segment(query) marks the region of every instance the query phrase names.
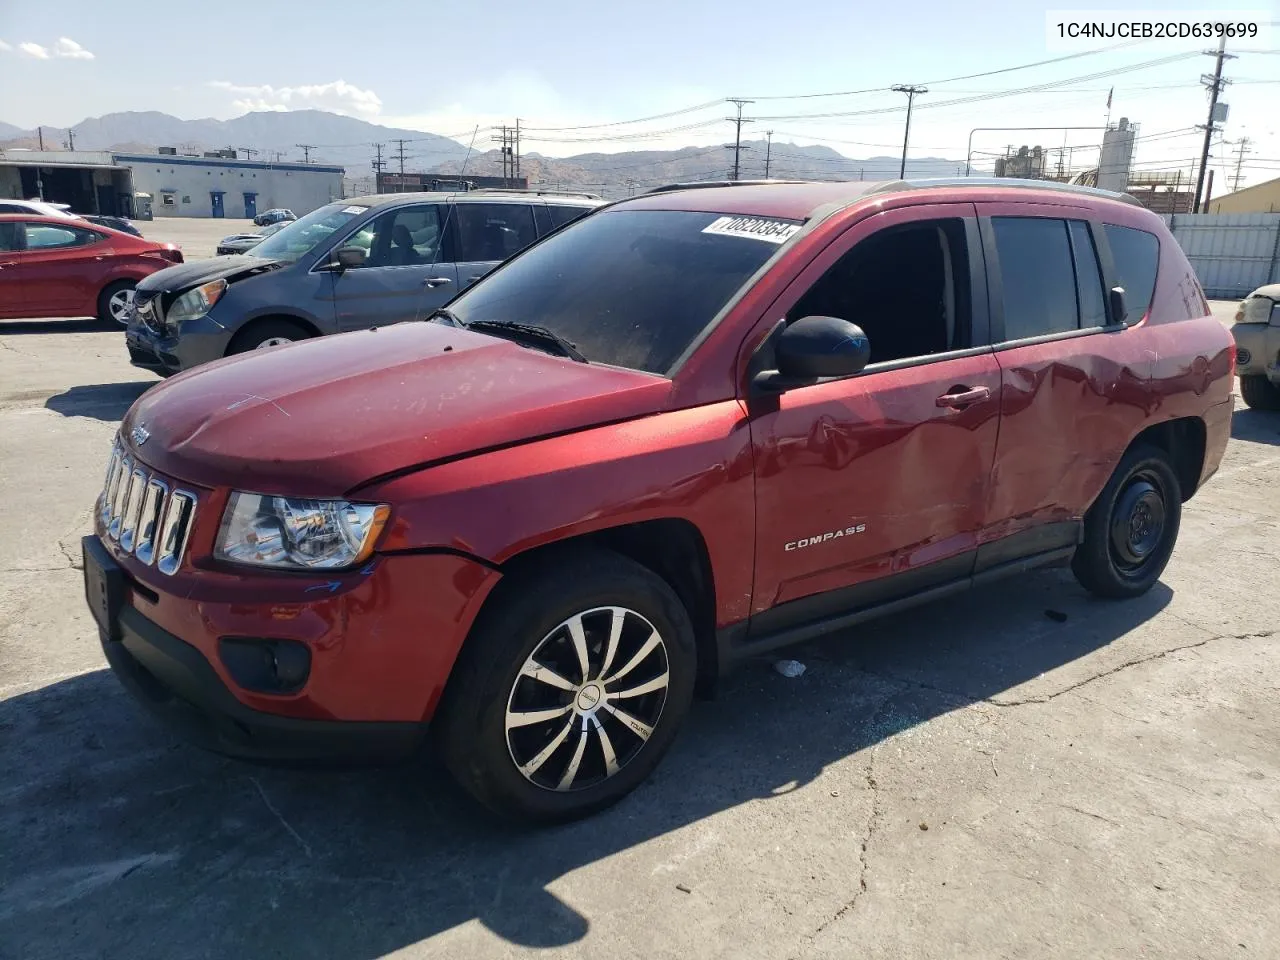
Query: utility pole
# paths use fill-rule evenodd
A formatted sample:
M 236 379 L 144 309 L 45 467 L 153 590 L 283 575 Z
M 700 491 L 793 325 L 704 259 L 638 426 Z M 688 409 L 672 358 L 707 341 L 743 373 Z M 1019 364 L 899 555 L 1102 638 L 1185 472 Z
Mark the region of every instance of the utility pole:
M 516 118 L 514 137 L 514 177 L 520 178 L 520 118 Z
M 1211 200 L 1215 171 L 1211 168 L 1209 171 L 1203 207 L 1200 212 L 1208 212 L 1208 208 Z
M 1211 76 L 1202 74 L 1201 83 L 1210 89 L 1209 109 L 1202 149 L 1199 174 L 1197 178 L 1193 211 L 1202 212 L 1201 204 L 1205 175 L 1207 168 L 1212 135 L 1219 129 L 1216 125 L 1218 98 L 1227 81 L 1222 80 L 1222 73 L 1224 61 L 1235 57 L 1225 53 L 1226 33 L 1221 36 L 1217 51 L 1205 51 L 1205 54 L 1216 57 L 1215 73 Z
M 399 181 L 396 192 L 403 192 L 404 188 L 404 168 L 405 156 L 404 147 L 407 140 L 403 139 L 394 139 L 390 142 L 397 144 L 397 153 L 394 155 L 398 162 L 399 177 Z M 381 158 L 380 149 L 379 152 L 379 161 Z
M 310 150 L 315 149 L 315 145 L 303 144 L 295 144 L 296 147 L 303 150 L 304 154 L 304 163 L 310 163 Z
M 1235 173 L 1232 179 L 1232 184 L 1231 188 L 1233 192 L 1239 190 L 1239 186 L 1242 179 L 1242 166 L 1244 157 L 1246 153 L 1250 152 L 1248 146 L 1250 140 L 1246 137 L 1242 136 L 1237 146 L 1237 160 Z
M 905 93 L 908 97 L 908 101 L 902 154 L 899 179 L 905 178 L 905 166 L 908 148 L 913 101 L 915 95 L 928 93 L 927 87 L 914 85 L 894 85 L 891 89 L 895 92 Z
M 753 122 L 749 119 L 744 119 L 742 113 L 745 105 L 753 103 L 755 101 L 738 98 L 727 98 L 727 102 L 735 104 L 737 108 L 737 117 L 725 118 L 730 122 L 735 123 L 735 142 L 733 146 L 734 154 L 734 161 L 732 173 L 732 180 L 739 181 L 740 165 L 740 155 L 742 150 L 741 141 L 741 132 L 742 124 L 746 122 Z
M 766 131 L 766 156 L 764 168 L 764 178 L 769 180 L 771 155 L 771 140 L 773 131 Z
M 519 133 L 518 126 L 514 128 L 503 125 L 499 129 L 501 134 L 493 136 L 492 140 L 499 143 L 500 156 L 503 167 L 502 177 L 505 182 L 519 175 L 519 155 L 518 151 Z
M 379 142 L 373 144 L 376 153 L 375 158 L 371 163 L 372 168 L 375 174 L 375 178 L 382 173 L 385 163 L 382 156 L 384 144 Z
M 259 150 L 246 147 L 238 147 L 236 148 L 232 148 L 236 153 L 243 151 L 246 159 L 252 159 L 260 152 Z
M 74 132 L 73 128 L 68 128 L 67 133 L 68 140 L 67 141 L 67 147 L 69 151 L 75 151 Z
M 39 147 L 40 151 L 44 151 L 45 148 L 44 145 L 42 127 L 41 125 L 38 129 L 38 133 Z

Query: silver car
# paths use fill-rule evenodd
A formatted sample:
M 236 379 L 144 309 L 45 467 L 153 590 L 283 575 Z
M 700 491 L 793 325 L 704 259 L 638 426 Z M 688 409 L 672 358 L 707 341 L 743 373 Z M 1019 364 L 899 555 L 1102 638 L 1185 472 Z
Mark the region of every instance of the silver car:
M 234 234 L 222 239 L 217 246 L 216 251 L 217 256 L 243 254 L 266 238 L 282 230 L 290 221 L 274 223 L 258 232 Z
M 1237 373 L 1239 377 L 1242 397 L 1247 405 L 1255 410 L 1280 411 L 1280 284 L 1271 284 L 1260 287 L 1243 300 L 1235 316 L 1232 331 L 1237 347 Z
M 125 337 L 132 364 L 167 375 L 230 355 L 321 335 L 385 325 L 428 315 L 508 258 L 563 225 L 604 204 L 592 196 L 479 190 L 457 193 L 401 193 L 342 200 L 317 209 L 250 247 L 245 254 L 192 261 L 154 273 L 138 284 Z

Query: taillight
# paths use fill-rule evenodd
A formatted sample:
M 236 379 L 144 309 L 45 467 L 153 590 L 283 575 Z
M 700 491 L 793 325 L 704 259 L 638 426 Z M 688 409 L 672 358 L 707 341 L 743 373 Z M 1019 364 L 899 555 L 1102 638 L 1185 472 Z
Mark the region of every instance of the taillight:
M 184 263 L 183 255 L 180 250 L 174 249 L 161 249 L 159 250 L 149 251 L 143 255 L 161 259 L 174 264 L 180 264 Z

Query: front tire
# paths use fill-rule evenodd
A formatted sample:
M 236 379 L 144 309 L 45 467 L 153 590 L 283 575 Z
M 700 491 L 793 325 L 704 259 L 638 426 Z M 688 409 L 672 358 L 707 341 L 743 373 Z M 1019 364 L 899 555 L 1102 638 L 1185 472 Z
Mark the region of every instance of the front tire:
M 129 319 L 128 313 L 132 302 L 137 281 L 129 280 L 121 280 L 110 284 L 101 291 L 97 303 L 97 317 L 101 324 L 126 326 Z
M 1179 531 L 1182 499 L 1180 484 L 1165 451 L 1150 445 L 1141 445 L 1127 452 L 1085 518 L 1084 537 L 1072 560 L 1072 569 L 1078 581 L 1091 592 L 1107 598 L 1131 598 L 1146 592 L 1155 583 L 1169 561 Z
M 1247 406 L 1253 409 L 1261 411 L 1280 411 L 1280 385 L 1271 382 L 1265 374 L 1240 375 L 1240 390 L 1242 398 Z
M 435 722 L 435 737 L 445 764 L 462 786 L 483 804 L 504 817 L 533 822 L 559 822 L 586 816 L 618 801 L 648 777 L 672 742 L 691 704 L 697 662 L 693 630 L 687 612 L 670 586 L 649 569 L 610 551 L 594 551 L 565 556 L 538 569 L 515 574 L 490 601 L 459 656 Z
M 253 322 L 237 333 L 233 338 L 227 350 L 227 356 L 308 339 L 312 336 L 311 332 L 297 322 L 283 318 L 272 318 Z

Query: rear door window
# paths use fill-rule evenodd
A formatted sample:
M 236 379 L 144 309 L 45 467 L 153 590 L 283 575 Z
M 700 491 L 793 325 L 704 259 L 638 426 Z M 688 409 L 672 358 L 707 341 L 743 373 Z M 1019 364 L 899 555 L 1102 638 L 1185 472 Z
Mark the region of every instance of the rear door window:
M 1 222 L 0 227 L 0 251 L 5 252 L 23 250 L 23 224 L 19 222 Z
M 26 244 L 28 250 L 54 249 L 86 246 L 102 239 L 102 235 L 91 231 L 73 227 L 57 227 L 44 224 L 30 223 L 26 229 Z
M 487 204 L 462 202 L 455 205 L 453 215 L 456 224 L 457 250 L 456 258 L 458 262 L 488 262 L 505 260 L 537 240 L 532 206 L 522 203 Z
M 1067 224 L 1065 220 L 1027 217 L 993 217 L 992 221 L 1003 293 L 1004 340 L 1009 341 L 1066 332 L 1079 328 L 1076 279 Z
M 1150 307 L 1154 291 L 1158 266 L 1159 242 L 1155 235 L 1138 229 L 1111 224 L 1106 224 L 1104 228 L 1120 284 L 1124 288 L 1128 322 L 1135 322 L 1144 317 Z
M 594 208 L 554 204 L 548 204 L 547 208 L 550 216 L 553 228 L 558 228 L 590 212 Z

